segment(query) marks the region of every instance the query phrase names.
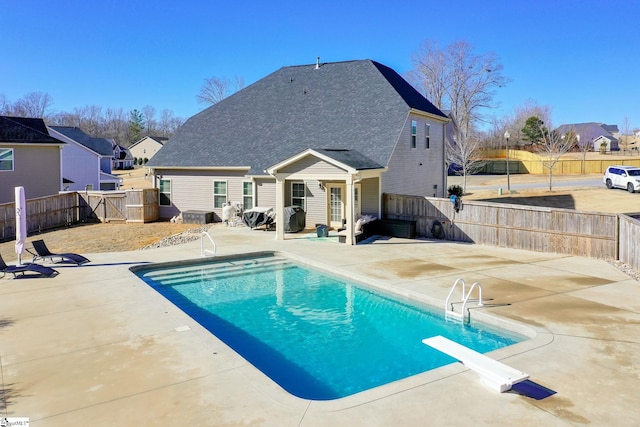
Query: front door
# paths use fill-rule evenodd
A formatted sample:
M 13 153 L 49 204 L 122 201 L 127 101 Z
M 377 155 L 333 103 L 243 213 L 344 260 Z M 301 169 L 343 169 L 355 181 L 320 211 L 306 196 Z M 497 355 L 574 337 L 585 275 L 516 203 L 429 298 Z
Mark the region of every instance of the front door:
M 344 198 L 345 192 L 345 184 L 327 184 L 328 208 L 328 213 L 329 225 L 333 228 L 341 228 L 343 223 L 343 219 L 345 219 L 345 202 Z

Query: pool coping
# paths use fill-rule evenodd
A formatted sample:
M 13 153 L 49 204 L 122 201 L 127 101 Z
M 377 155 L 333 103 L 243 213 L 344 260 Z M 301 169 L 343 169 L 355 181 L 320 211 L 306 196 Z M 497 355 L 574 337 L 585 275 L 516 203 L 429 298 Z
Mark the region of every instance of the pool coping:
M 174 316 L 184 316 L 185 326 L 199 337 L 204 344 L 213 349 L 226 348 L 224 354 L 232 366 L 242 367 L 244 375 L 254 387 L 273 401 L 283 406 L 293 408 L 307 407 L 307 412 L 331 412 L 344 410 L 370 403 L 383 398 L 442 380 L 453 375 L 463 374 L 470 370 L 460 363 L 453 363 L 344 397 L 330 400 L 316 400 L 301 398 L 291 394 L 264 373 L 250 363 L 234 350 L 165 297 L 156 291 L 139 277 L 136 273 L 144 270 L 229 262 L 248 258 L 282 256 L 320 270 L 328 274 L 345 278 L 417 305 L 426 305 L 432 310 L 443 311 L 444 302 L 436 298 L 392 286 L 385 283 L 338 267 L 332 266 L 283 250 L 266 250 L 208 257 L 192 258 L 183 260 L 143 264 L 129 267 L 128 270 L 147 286 L 148 290 L 174 309 Z M 524 341 L 486 353 L 487 356 L 507 364 L 509 358 L 550 344 L 554 338 L 553 333 L 545 329 L 508 319 L 488 312 L 489 307 L 485 310 L 475 310 L 473 316 L 480 322 L 494 327 L 503 328 L 527 337 Z

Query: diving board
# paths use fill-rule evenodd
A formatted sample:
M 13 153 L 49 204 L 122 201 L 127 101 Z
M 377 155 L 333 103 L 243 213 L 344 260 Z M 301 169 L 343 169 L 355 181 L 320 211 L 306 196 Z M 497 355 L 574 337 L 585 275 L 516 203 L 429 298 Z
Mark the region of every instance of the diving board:
M 458 360 L 468 368 L 478 373 L 484 383 L 496 391 L 503 392 L 510 390 L 513 385 L 528 379 L 529 375 L 508 366 L 494 359 L 492 359 L 467 347 L 450 340 L 442 336 L 436 336 L 422 340 L 423 343 Z

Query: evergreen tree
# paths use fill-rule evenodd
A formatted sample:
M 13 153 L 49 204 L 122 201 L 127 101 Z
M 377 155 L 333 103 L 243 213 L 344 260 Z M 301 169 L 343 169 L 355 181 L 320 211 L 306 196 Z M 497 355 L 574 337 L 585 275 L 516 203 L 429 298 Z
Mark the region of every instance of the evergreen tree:
M 142 138 L 145 127 L 145 121 L 143 113 L 136 109 L 135 109 L 130 112 L 129 131 L 129 145 L 133 144 Z
M 544 122 L 535 116 L 530 116 L 527 120 L 521 132 L 522 132 L 524 139 L 529 141 L 533 144 L 537 144 L 543 142 L 545 137 L 544 130 Z

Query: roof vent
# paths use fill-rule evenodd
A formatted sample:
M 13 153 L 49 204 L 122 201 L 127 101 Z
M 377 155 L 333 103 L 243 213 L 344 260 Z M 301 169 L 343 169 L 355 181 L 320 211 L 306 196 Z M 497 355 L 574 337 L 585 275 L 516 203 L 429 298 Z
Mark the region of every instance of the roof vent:
M 318 55 L 315 69 L 319 69 L 320 67 L 320 58 Z

